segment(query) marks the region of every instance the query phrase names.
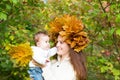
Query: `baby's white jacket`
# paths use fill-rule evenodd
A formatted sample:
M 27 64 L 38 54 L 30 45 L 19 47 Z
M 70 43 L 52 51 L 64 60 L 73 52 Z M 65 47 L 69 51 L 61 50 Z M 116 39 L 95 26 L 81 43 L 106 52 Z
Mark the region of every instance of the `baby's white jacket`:
M 34 46 L 31 46 L 33 53 L 33 54 L 32 58 L 37 62 L 40 64 L 46 65 L 44 64 L 46 64 L 46 60 L 52 56 L 56 54 L 57 50 L 57 49 L 58 48 L 54 47 L 48 50 L 43 50 L 42 48 Z M 32 63 L 32 61 L 29 62 L 29 67 L 38 67 Z

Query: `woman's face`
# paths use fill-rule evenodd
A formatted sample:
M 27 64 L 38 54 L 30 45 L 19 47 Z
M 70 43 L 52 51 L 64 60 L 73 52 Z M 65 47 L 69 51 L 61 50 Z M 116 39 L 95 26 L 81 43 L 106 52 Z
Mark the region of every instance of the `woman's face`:
M 58 36 L 57 41 L 56 48 L 57 46 L 57 54 L 64 57 L 65 56 L 69 56 L 69 49 L 70 49 L 69 45 L 65 42 L 64 42 L 62 37 L 60 36 Z

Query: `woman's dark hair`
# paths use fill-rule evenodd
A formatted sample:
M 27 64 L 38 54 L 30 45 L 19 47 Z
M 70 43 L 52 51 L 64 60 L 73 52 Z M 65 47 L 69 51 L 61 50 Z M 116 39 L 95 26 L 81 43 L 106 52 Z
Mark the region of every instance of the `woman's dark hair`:
M 70 61 L 76 73 L 77 80 L 86 80 L 87 76 L 86 62 L 86 60 L 85 56 L 82 52 L 82 51 L 78 53 L 76 52 L 72 49 L 70 49 Z
M 86 62 L 86 58 L 85 53 L 84 55 L 82 51 L 78 52 L 80 53 L 74 51 L 71 47 L 69 51 L 70 52 L 69 57 L 70 55 L 70 63 L 71 63 L 76 74 L 76 76 L 77 80 L 87 80 L 87 73 Z M 57 56 L 56 57 L 57 53 L 54 57 L 56 60 Z

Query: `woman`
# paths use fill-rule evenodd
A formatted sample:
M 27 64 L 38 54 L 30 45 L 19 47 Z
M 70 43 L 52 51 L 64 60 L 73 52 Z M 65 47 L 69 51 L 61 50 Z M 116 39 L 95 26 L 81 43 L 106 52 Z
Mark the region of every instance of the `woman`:
M 51 38 L 55 41 L 56 41 L 55 39 L 57 39 L 57 44 L 56 42 L 57 52 L 57 61 L 56 61 L 50 65 L 52 66 L 46 67 L 43 70 L 43 75 L 45 79 L 46 80 L 86 80 L 87 76 L 86 64 L 85 63 L 85 58 L 82 52 L 82 50 L 86 47 L 89 42 L 89 40 L 87 36 L 87 33 L 83 31 L 84 28 L 81 21 L 77 19 L 76 18 L 76 17 L 68 15 L 64 15 L 64 16 L 57 18 L 53 21 L 50 24 L 50 29 L 49 33 Z

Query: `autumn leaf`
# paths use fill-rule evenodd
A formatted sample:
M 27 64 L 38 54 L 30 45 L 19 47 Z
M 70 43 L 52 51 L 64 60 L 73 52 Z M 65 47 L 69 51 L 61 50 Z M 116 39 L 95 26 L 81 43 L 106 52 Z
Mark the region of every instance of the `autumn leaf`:
M 51 38 L 55 40 L 55 38 L 56 40 L 58 35 L 62 36 L 64 41 L 69 44 L 71 48 L 72 48 L 77 52 L 81 51 L 82 50 L 86 47 L 89 42 L 89 40 L 86 32 L 83 31 L 84 27 L 81 20 L 79 20 L 74 16 L 66 15 L 61 16 L 63 17 L 58 17 L 53 21 L 50 23 L 50 29 L 49 31 Z
M 33 53 L 29 43 L 24 43 L 22 44 L 16 45 L 12 45 L 9 51 L 10 58 L 15 60 L 14 64 L 18 65 L 19 66 L 24 66 L 28 65 L 29 62 L 32 58 Z

